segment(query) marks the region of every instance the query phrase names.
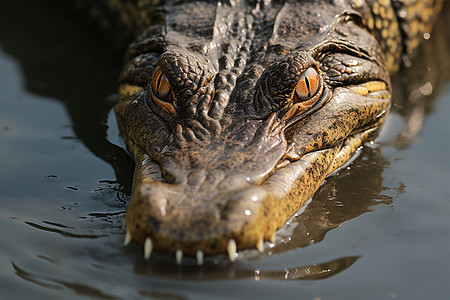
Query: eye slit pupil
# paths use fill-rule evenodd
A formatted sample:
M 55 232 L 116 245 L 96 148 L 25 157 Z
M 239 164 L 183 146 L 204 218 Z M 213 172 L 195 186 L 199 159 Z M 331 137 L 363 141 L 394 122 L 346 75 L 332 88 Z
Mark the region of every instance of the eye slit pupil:
M 152 78 L 152 88 L 153 92 L 160 100 L 165 101 L 169 101 L 172 99 L 169 99 L 171 94 L 171 86 L 168 80 L 168 79 L 162 71 L 160 67 L 157 67 L 153 73 Z
M 314 96 L 317 92 L 319 88 L 320 83 L 318 74 L 315 68 L 310 67 L 305 71 L 303 72 L 297 85 L 295 89 L 296 98 L 296 102 L 306 101 Z
M 151 96 L 153 103 L 157 106 L 163 111 L 171 115 L 176 116 L 177 114 L 176 110 L 174 106 L 174 98 L 172 90 L 170 83 L 168 79 L 159 66 L 154 71 L 152 76 L 151 83 Z
M 308 76 L 304 76 L 305 83 L 307 88 L 308 93 L 308 97 L 311 97 L 311 89 L 309 80 Z
M 316 104 L 322 97 L 322 92 L 324 87 L 321 76 L 319 74 L 319 70 L 314 66 L 310 66 L 301 74 L 293 92 L 292 92 L 290 100 L 292 104 L 284 114 L 282 118 L 284 121 L 296 115 L 300 115 L 308 110 Z
M 171 90 L 170 84 L 167 78 L 164 74 L 161 73 L 158 79 L 157 84 L 157 88 L 158 94 L 160 98 L 166 98 L 169 94 Z
M 156 87 L 157 85 L 157 89 L 159 92 L 159 88 L 161 85 L 161 81 L 163 77 L 163 75 L 164 74 L 160 73 L 157 80 L 157 84 Z

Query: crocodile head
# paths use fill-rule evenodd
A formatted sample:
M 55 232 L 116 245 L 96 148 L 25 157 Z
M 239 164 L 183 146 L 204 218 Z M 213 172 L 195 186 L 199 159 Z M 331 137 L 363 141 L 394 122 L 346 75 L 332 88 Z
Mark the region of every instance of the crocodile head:
M 349 7 L 319 2 L 276 3 L 263 7 L 237 1 L 234 5 L 202 2 L 180 3 L 155 12 L 162 21 L 143 32 L 129 48 L 126 65 L 120 79 L 119 101 L 115 109 L 121 132 L 136 163 L 132 194 L 126 217 L 127 237 L 145 245 L 147 257 L 153 248 L 160 252 L 175 253 L 201 257 L 205 254 L 229 253 L 232 260 L 236 255 L 236 249 L 255 248 L 262 249 L 264 241 L 273 239 L 275 233 L 312 195 L 328 175 L 346 163 L 383 121 L 390 106 L 390 84 L 388 70 L 377 42 L 365 26 L 361 15 Z M 202 15 L 198 15 L 198 7 L 202 7 Z

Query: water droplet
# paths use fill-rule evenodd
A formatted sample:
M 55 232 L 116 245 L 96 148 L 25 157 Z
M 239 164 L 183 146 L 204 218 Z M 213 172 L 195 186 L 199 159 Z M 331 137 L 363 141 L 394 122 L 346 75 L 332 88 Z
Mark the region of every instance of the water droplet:
M 433 90 L 433 87 L 431 83 L 429 82 L 428 82 L 423 85 L 423 86 L 419 88 L 419 90 L 423 96 L 424 95 L 427 96 L 431 94 Z

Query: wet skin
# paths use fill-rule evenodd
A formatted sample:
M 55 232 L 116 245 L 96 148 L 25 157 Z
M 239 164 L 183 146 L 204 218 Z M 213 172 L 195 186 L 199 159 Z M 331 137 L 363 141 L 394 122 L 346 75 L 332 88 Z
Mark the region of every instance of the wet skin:
M 364 142 L 373 137 L 388 113 L 391 100 L 390 73 L 398 68 L 402 50 L 408 50 L 411 37 L 403 41 L 394 8 L 384 2 L 340 1 L 333 3 L 322 1 L 273 2 L 269 5 L 244 2 L 223 3 L 167 1 L 162 7 L 151 12 L 161 19 L 153 25 L 137 31 L 138 38 L 128 49 L 127 62 L 120 79 L 119 101 L 115 109 L 121 132 L 136 163 L 132 195 L 126 216 L 127 242 L 132 239 L 144 245 L 147 258 L 153 249 L 161 252 L 176 253 L 178 262 L 182 255 L 196 256 L 199 261 L 206 255 L 228 252 L 232 261 L 237 256 L 236 249 L 257 248 L 262 251 L 264 241 L 273 240 L 275 233 L 317 190 L 325 178 L 347 162 Z M 375 25 L 381 14 L 377 14 L 374 2 L 384 7 L 384 17 L 389 19 L 387 35 Z M 204 12 L 198 16 L 198 7 Z

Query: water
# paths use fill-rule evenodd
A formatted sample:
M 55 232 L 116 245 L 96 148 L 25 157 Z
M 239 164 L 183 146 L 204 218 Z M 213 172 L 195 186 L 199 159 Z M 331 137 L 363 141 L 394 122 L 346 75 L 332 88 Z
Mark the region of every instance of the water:
M 129 197 L 133 164 L 126 152 L 115 144 L 114 125 L 108 115 L 114 103 L 117 75 L 121 68 L 122 54 L 112 50 L 94 31 L 66 6 L 49 1 L 37 2 L 17 1 L 0 5 L 0 211 L 0 299 L 209 299 L 248 298 L 271 299 L 278 297 L 302 299 L 446 299 L 449 291 L 450 245 L 450 132 L 449 128 L 450 90 L 448 71 L 448 38 L 436 32 L 412 68 L 397 76 L 395 108 L 379 138 L 372 144 L 368 144 L 352 165 L 327 180 L 301 215 L 279 232 L 276 245 L 266 244 L 265 254 L 244 250 L 235 264 L 230 264 L 222 257 L 208 259 L 203 267 L 196 267 L 193 260 L 187 260 L 185 266 L 177 267 L 172 257 L 154 254 L 148 263 L 143 258 L 142 247 L 136 245 L 122 246 L 125 232 L 122 226 Z M 411 134 L 398 135 L 408 123 Z M 416 104 L 410 106 L 401 102 L 408 99 Z

